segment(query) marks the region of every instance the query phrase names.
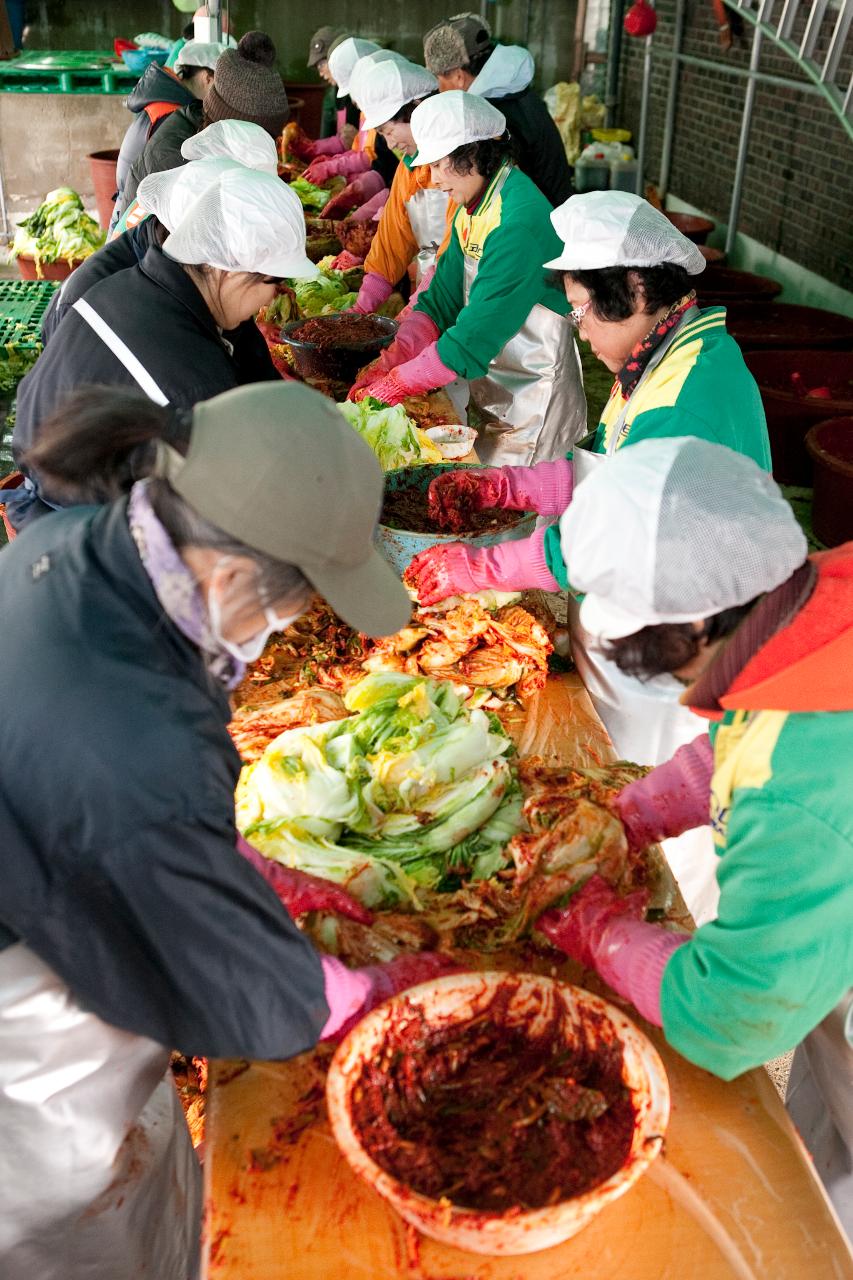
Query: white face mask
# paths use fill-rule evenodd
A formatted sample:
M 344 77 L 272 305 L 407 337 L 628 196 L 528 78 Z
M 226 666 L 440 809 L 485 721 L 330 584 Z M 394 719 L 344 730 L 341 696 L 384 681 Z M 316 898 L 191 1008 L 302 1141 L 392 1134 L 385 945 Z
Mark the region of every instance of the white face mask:
M 263 608 L 267 624 L 260 632 L 246 641 L 238 642 L 227 638 L 224 634 L 222 624 L 222 608 L 219 594 L 211 592 L 208 597 L 207 605 L 210 628 L 216 643 L 239 662 L 245 664 L 253 662 L 260 657 L 271 635 L 283 630 L 301 616 L 301 611 L 292 615 L 280 617 L 269 607 Z

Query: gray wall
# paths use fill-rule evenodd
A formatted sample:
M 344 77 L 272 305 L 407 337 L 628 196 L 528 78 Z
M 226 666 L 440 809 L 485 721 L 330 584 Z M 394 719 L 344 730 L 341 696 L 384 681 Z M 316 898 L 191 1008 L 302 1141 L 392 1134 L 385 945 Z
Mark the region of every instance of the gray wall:
M 376 39 L 420 60 L 422 56 L 421 35 L 441 17 L 466 7 L 458 0 L 384 0 L 370 5 L 363 0 L 326 0 L 320 5 L 303 0 L 234 0 L 230 8 L 237 33 L 253 28 L 267 30 L 278 44 L 281 68 L 286 78 L 298 80 L 305 76 L 305 55 L 312 32 L 321 24 L 341 25 L 354 34 Z M 131 36 L 145 29 L 178 36 L 185 19 L 168 0 L 135 0 L 123 5 L 94 0 L 33 0 L 29 7 L 33 18 L 29 48 L 107 48 L 115 35 Z M 567 76 L 571 65 L 576 0 L 505 0 L 485 5 L 492 28 L 504 41 L 527 43 L 537 60 L 537 81 L 542 89 Z M 478 9 L 475 0 L 469 0 L 470 9 Z

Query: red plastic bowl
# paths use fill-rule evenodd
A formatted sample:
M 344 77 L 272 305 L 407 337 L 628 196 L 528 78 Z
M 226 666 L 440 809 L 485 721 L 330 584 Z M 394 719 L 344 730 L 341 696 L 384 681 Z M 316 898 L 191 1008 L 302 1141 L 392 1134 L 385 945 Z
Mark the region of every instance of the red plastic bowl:
M 24 255 L 18 255 L 17 260 L 19 272 L 22 278 L 26 280 L 35 280 L 40 279 L 57 281 L 66 279 L 84 260 L 74 260 L 70 263 L 63 259 L 52 263 L 42 263 L 39 273 L 35 260 L 31 257 Z
M 810 486 L 812 482 L 812 461 L 805 444 L 806 434 L 812 426 L 829 418 L 853 415 L 853 353 L 804 348 L 795 350 L 749 350 L 744 353 L 746 363 L 758 384 L 765 410 L 773 460 L 773 474 L 779 483 Z M 830 398 L 797 393 L 792 375 L 797 375 L 804 391 L 830 389 Z
M 853 416 L 832 419 L 817 424 L 810 429 L 806 437 L 806 446 L 814 463 L 814 495 L 812 521 L 815 536 L 827 546 L 835 546 L 853 540 Z

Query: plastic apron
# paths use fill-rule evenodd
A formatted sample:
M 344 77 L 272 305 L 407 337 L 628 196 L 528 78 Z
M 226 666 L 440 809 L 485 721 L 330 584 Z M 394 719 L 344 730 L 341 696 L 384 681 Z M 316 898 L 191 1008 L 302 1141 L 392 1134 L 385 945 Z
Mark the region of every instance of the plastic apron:
M 423 188 L 419 187 L 405 203 L 406 211 L 410 225 L 419 249 L 416 259 L 416 284 L 420 283 L 423 277 L 435 264 L 438 250 L 444 238 L 446 230 L 446 219 L 449 196 L 436 188 Z
M 475 445 L 480 462 L 486 465 L 527 465 L 563 457 L 586 431 L 586 405 L 580 363 L 572 325 L 540 303 L 536 303 L 521 328 L 490 363 L 486 376 L 469 381 L 471 401 L 489 420 L 480 431 Z M 480 261 L 464 254 L 463 298 L 467 306 Z M 501 191 L 509 170 L 495 187 L 495 195 Z
M 144 1275 L 162 1280 L 191 1280 L 198 1273 L 202 1197 L 201 1172 L 168 1070 L 169 1051 L 154 1041 L 117 1029 L 82 1009 L 59 977 L 21 942 L 0 952 L 0 1218 L 0 1275 L 6 1280 L 135 1280 Z
M 853 990 L 850 990 L 825 1019 L 809 1034 L 795 1052 L 786 1093 L 786 1107 L 813 1158 L 816 1172 L 821 1179 L 849 1238 L 853 1241 Z
M 642 681 L 623 672 L 606 656 L 598 642 L 581 625 L 579 600 L 569 591 L 567 615 L 575 665 L 620 758 L 644 765 L 655 765 L 667 762 L 679 747 L 695 739 L 706 726 L 703 720 L 678 702 L 685 687 L 669 674 Z M 715 917 L 719 895 L 716 874 L 718 860 L 709 826 L 663 842 L 663 849 L 684 898 L 698 925 Z M 627 401 L 616 423 L 606 454 L 593 454 L 587 448 L 575 447 L 573 454 L 574 483 L 576 488 L 593 470 L 613 456 L 624 427 L 628 405 Z M 640 382 L 661 362 L 681 326 L 675 327 L 651 358 Z

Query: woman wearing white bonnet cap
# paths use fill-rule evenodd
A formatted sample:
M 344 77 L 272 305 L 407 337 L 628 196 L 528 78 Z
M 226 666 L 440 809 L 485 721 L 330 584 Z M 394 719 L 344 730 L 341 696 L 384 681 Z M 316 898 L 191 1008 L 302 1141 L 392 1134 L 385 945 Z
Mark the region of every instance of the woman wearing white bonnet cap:
M 225 164 L 224 170 L 207 183 L 159 247 L 152 244 L 141 263 L 98 282 L 68 310 L 53 339 L 20 386 L 13 448 L 18 455 L 36 440 L 40 426 L 69 392 L 83 385 L 97 384 L 140 389 L 158 404 L 185 409 L 244 382 L 278 378 L 267 355 L 258 372 L 238 365 L 229 335 L 272 301 L 284 277 L 312 278 L 319 273 L 305 254 L 305 222 L 299 198 L 277 177 L 225 161 L 205 161 L 204 165 Z M 157 205 L 162 212 L 172 205 L 170 187 L 185 183 L 187 167 L 149 177 L 158 184 Z M 22 510 L 17 518 L 19 525 L 28 513 Z
M 527 463 L 562 455 L 585 429 L 586 409 L 573 333 L 565 321 L 566 295 L 545 277 L 539 254 L 559 248 L 559 240 L 548 219 L 552 208 L 533 182 L 516 167 L 503 113 L 485 99 L 457 90 L 427 98 L 412 113 L 411 128 L 418 149 L 412 164 L 430 167 L 433 182 L 458 205 L 448 246 L 438 261 L 433 279 L 374 368 L 349 393 L 354 397 L 373 396 L 392 404 L 460 379 L 468 380 L 471 397 L 485 422 L 476 445 L 479 456 L 489 461 Z
M 545 266 L 562 273 L 575 327 L 617 379 L 596 431 L 566 458 L 536 466 L 449 474 L 433 484 L 431 496 L 437 515 L 468 505 L 531 509 L 556 520 L 570 504 L 574 487 L 595 467 L 607 463 L 621 448 L 653 438 L 691 435 L 724 444 L 770 469 L 769 445 L 760 394 L 735 342 L 727 333 L 723 308 L 699 309 L 691 281 L 705 266 L 701 252 L 648 202 L 633 194 L 607 191 L 573 196 L 550 216 L 564 246 Z M 678 703 L 680 689 L 670 676 L 643 682 L 618 670 L 584 628 L 573 596 L 569 594 L 569 619 L 575 663 L 621 757 L 652 766 L 664 761 L 696 732 L 691 717 Z M 412 566 L 422 604 L 462 591 L 536 587 L 555 592 L 569 586 L 556 522 L 524 541 L 507 543 L 486 554 L 457 543 L 424 553 Z M 689 906 L 700 920 L 716 909 L 715 857 L 703 832 L 672 843 L 667 852 Z
M 97 282 L 139 263 L 153 244 L 159 247 L 166 232 L 182 218 L 185 210 L 201 193 L 206 175 L 211 179 L 230 165 L 238 164 L 277 175 L 278 156 L 275 142 L 260 126 L 244 121 L 227 120 L 215 123 L 183 143 L 182 155 L 191 164 L 150 176 L 143 181 L 149 198 L 157 201 L 157 208 L 134 199 L 122 221 L 122 227 L 104 247 L 85 261 L 63 284 L 53 297 L 43 323 L 42 340 L 47 343 L 67 310 Z M 244 337 L 253 345 L 252 336 L 246 326 Z M 253 378 L 240 380 L 260 380 L 257 373 Z M 202 161 L 206 168 L 197 168 Z M 153 222 L 149 215 L 156 212 Z

